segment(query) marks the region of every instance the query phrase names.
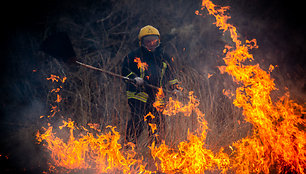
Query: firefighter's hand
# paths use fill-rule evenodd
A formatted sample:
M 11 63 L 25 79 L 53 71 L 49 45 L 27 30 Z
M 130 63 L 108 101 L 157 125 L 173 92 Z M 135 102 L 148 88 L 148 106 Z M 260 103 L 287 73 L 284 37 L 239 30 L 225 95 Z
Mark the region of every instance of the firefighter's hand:
M 141 86 L 144 85 L 144 81 L 143 78 L 139 77 L 135 77 L 134 79 L 137 86 Z

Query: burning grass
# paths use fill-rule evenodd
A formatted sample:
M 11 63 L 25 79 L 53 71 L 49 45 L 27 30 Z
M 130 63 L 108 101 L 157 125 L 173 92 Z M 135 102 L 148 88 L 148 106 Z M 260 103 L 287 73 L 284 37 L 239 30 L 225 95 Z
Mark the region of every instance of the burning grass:
M 250 51 L 258 47 L 255 39 L 243 41 L 239 39 L 236 27 L 226 22 L 230 17 L 225 14 L 229 7 L 219 7 L 207 0 L 202 0 L 202 10 L 207 10 L 209 14 L 216 18 L 216 26 L 225 32 L 229 31 L 232 45 L 225 46 L 223 59 L 225 64 L 219 68 L 221 72 L 229 74 L 234 83 L 232 89 L 224 90 L 217 86 L 220 81 L 210 84 L 214 79 L 221 76 L 215 75 L 202 76 L 190 67 L 177 73 L 184 89 L 188 91 L 194 89 L 189 95 L 189 100 L 180 98 L 176 99 L 169 97 L 164 107 L 159 107 L 162 103 L 154 103 L 166 117 L 166 134 L 161 136 L 163 141 L 150 143 L 154 137 L 148 137 L 148 132 L 144 131 L 138 144 L 125 144 L 123 139 L 126 116 L 116 105 L 113 112 L 105 114 L 104 120 L 100 120 L 100 128 L 95 127 L 96 134 L 91 132 L 94 130 L 83 127 L 76 127 L 73 121 L 64 122 L 60 129 L 67 128 L 69 132 L 69 138 L 65 141 L 56 136 L 52 124 L 45 128 L 43 133 L 37 133 L 38 142 L 43 142 L 51 154 L 51 172 L 59 167 L 69 171 L 83 169 L 91 169 L 97 173 L 113 172 L 134 173 L 154 173 L 158 171 L 166 173 L 203 173 L 207 171 L 223 172 L 232 171 L 238 173 L 288 173 L 292 172 L 305 173 L 306 164 L 305 139 L 305 110 L 303 106 L 290 100 L 289 92 L 277 99 L 271 99 L 271 92 L 276 90 L 275 83 L 270 74 L 275 66 L 271 66 L 267 72 L 261 69 L 259 64 L 252 65 L 253 57 Z M 90 111 L 95 100 L 91 92 L 96 89 L 102 89 L 96 87 L 92 89 L 91 87 L 98 84 L 89 80 L 91 74 L 87 74 L 81 81 L 85 87 L 78 91 L 80 98 L 74 97 L 78 104 L 83 110 L 87 101 L 85 119 L 74 121 L 82 125 L 90 123 L 88 118 L 96 114 Z M 110 97 L 104 97 L 105 112 L 110 108 L 109 103 L 117 103 L 121 93 L 110 102 Z M 110 82 L 104 86 L 102 93 L 107 94 L 110 85 L 122 93 L 123 89 L 111 82 Z M 82 130 L 77 137 L 74 133 L 75 129 Z M 123 127 L 118 131 L 114 128 L 114 124 Z M 223 94 L 233 98 L 233 105 L 232 100 L 227 98 Z M 54 101 L 60 103 L 59 97 Z M 164 98 L 160 92 L 158 97 Z M 55 76 L 49 78 L 53 81 Z M 202 14 L 198 10 L 196 14 Z M 106 120 L 111 117 L 115 119 Z

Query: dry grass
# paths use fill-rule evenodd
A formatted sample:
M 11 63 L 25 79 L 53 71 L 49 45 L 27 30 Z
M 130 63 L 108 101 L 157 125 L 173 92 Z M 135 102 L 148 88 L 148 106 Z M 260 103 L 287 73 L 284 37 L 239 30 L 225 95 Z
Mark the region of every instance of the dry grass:
M 209 128 L 206 143 L 209 148 L 216 151 L 248 135 L 252 126 L 244 121 L 241 111 L 232 104 L 232 99 L 222 94 L 223 88 L 234 92 L 236 85 L 229 76 L 220 74 L 216 66 L 222 65 L 222 49 L 225 44 L 230 44 L 221 33 L 212 24 L 212 19 L 193 16 L 194 4 L 190 2 L 185 4 L 180 1 L 176 3 L 163 2 L 158 9 L 153 1 L 140 2 L 136 1 L 124 1 L 114 4 L 111 10 L 103 12 L 98 9 L 91 11 L 84 10 L 82 20 L 69 15 L 60 19 L 56 31 L 68 31 L 76 52 L 80 61 L 101 68 L 120 74 L 121 65 L 124 56 L 137 47 L 137 34 L 142 25 L 151 24 L 161 30 L 163 44 L 175 58 L 175 72 L 185 91 L 194 91 L 201 103 L 199 108 L 205 115 Z M 122 144 L 124 141 L 126 125 L 130 116 L 125 93 L 124 83 L 118 79 L 80 67 L 72 67 L 53 59 L 42 66 L 44 76 L 48 77 L 51 73 L 68 78 L 61 91 L 64 101 L 58 105 L 61 111 L 51 120 L 56 123 L 63 115 L 64 119 L 70 118 L 80 125 L 85 125 L 89 123 L 100 123 L 102 131 L 108 125 L 116 126 L 122 137 Z M 178 116 L 174 117 L 166 117 L 166 128 L 165 139 L 167 144 L 175 146 L 180 142 L 186 140 L 188 130 L 193 131 L 197 130 L 197 121 L 195 116 L 188 117 Z M 147 147 L 150 142 L 145 129 L 138 147 L 143 155 L 148 155 Z M 51 104 L 53 100 L 51 92 L 47 102 Z M 56 86 L 48 85 L 45 86 L 50 90 Z M 173 38 L 170 37 L 169 33 L 173 33 Z M 208 74 L 213 74 L 209 79 Z M 152 8 L 157 11 L 151 12 Z M 148 10 L 145 14 L 143 10 Z M 45 55 L 39 55 L 46 58 Z

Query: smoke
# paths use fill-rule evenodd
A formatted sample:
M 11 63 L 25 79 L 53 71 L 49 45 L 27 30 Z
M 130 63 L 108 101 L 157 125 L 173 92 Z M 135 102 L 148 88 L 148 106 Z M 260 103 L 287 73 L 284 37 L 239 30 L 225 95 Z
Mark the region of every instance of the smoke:
M 93 64 L 120 73 L 120 67 L 123 57 L 138 46 L 137 35 L 140 28 L 148 24 L 155 26 L 160 30 L 162 43 L 170 54 L 174 56 L 177 75 L 182 82 L 182 86 L 188 90 L 193 90 L 200 99 L 202 109 L 209 124 L 210 131 L 208 132 L 207 143 L 217 149 L 247 135 L 252 126 L 246 123 L 237 126 L 237 120 L 244 120 L 239 110 L 231 105 L 232 100 L 222 94 L 223 89 L 235 89 L 231 78 L 226 75 L 220 75 L 217 66 L 223 65 L 222 52 L 226 44 L 232 45 L 228 34 L 218 30 L 213 23 L 213 18 L 208 15 L 196 16 L 195 11 L 200 9 L 201 0 L 143 1 L 132 0 L 128 1 L 97 1 L 93 0 L 84 2 L 78 1 L 56 1 L 46 5 L 36 2 L 31 5 L 26 5 L 23 10 L 10 6 L 13 12 L 19 14 L 19 18 L 12 17 L 7 20 L 11 25 L 2 33 L 6 36 L 1 45 L 2 60 L 1 69 L 1 121 L 0 119 L 1 145 L 0 154 L 8 155 L 8 160 L 0 156 L 0 162 L 9 166 L 1 166 L 1 173 L 11 173 L 24 171 L 23 169 L 35 171 L 45 167 L 42 161 L 44 153 L 34 140 L 36 131 L 45 123 L 39 117 L 46 114 L 49 110 L 49 95 L 50 84 L 44 79 L 52 73 L 67 75 L 74 81 L 67 85 L 66 95 L 70 102 L 65 104 L 67 113 L 81 122 L 99 121 L 105 125 L 115 123 L 122 126 L 120 131 L 124 132 L 124 126 L 127 115 L 126 108 L 122 94 L 123 88 L 121 83 L 103 75 L 98 75 L 86 70 L 79 70 L 71 72 L 49 57 L 39 52 L 39 45 L 45 37 L 57 31 L 64 31 L 68 32 L 78 56 L 86 63 Z M 282 1 L 266 1 L 262 0 L 252 1 L 225 1 L 217 0 L 215 4 L 231 6 L 229 13 L 232 17 L 231 22 L 238 28 L 241 38 L 248 39 L 257 39 L 259 48 L 254 50 L 255 62 L 260 64 L 263 69 L 268 69 L 270 64 L 279 65 L 272 74 L 279 88 L 283 91 L 287 86 L 294 98 L 301 102 L 305 102 L 305 65 L 303 61 L 305 56 L 305 39 L 304 28 L 296 22 L 301 13 L 297 6 L 291 5 Z
M 35 137 L 36 131 L 40 128 L 42 124 L 37 122 L 40 114 L 41 116 L 46 110 L 43 101 L 37 100 L 32 98 L 32 100 L 28 103 L 23 105 L 13 106 L 15 107 L 6 110 L 5 117 L 1 119 L 1 152 L 0 152 L 2 156 L 1 161 L 1 173 L 13 173 L 26 172 L 29 170 L 32 172 L 41 170 L 45 164 L 43 161 L 45 160 L 40 149 L 36 142 Z M 5 155 L 8 158 L 4 158 Z
M 287 3 L 284 1 L 268 1 L 270 2 L 263 1 L 245 2 L 235 1 L 230 11 L 233 23 L 236 25 L 242 37 L 250 40 L 254 38 L 258 41 L 259 48 L 253 51 L 255 59 L 255 63 L 259 63 L 263 69 L 268 69 L 270 64 L 279 66 L 272 73 L 272 77 L 276 79 L 275 83 L 276 83 L 278 89 L 283 90 L 287 87 L 290 92 L 292 97 L 302 103 L 305 97 L 305 71 L 305 63 L 304 59 L 306 51 L 304 34 L 305 27 L 301 25 L 298 21 L 303 18 L 302 8 L 293 3 Z
M 35 41 L 37 36 L 35 36 L 36 32 L 33 33 L 21 30 L 23 28 L 17 28 L 10 32 L 10 37 L 5 44 L 5 47 L 1 47 L 3 59 L 1 59 L 1 92 L 0 96 L 1 100 L 0 111 L 1 109 L 0 126 L 0 149 L 1 159 L 0 172 L 5 173 L 38 172 L 44 165 L 41 151 L 35 142 L 35 132 L 43 125 L 39 121 L 39 117 L 45 113 L 47 109 L 46 104 L 47 89 L 44 86 L 44 75 L 40 73 L 40 62 L 38 61 L 36 52 L 38 45 Z

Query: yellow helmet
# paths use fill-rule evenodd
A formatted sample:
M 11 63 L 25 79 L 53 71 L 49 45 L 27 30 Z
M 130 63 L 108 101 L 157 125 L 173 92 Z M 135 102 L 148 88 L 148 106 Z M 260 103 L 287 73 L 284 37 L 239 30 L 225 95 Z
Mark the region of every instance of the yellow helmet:
M 144 36 L 153 35 L 158 35 L 156 36 L 160 37 L 160 34 L 158 30 L 154 27 L 150 25 L 148 25 L 142 28 L 141 29 L 138 36 L 140 46 L 141 44 L 141 40 Z

